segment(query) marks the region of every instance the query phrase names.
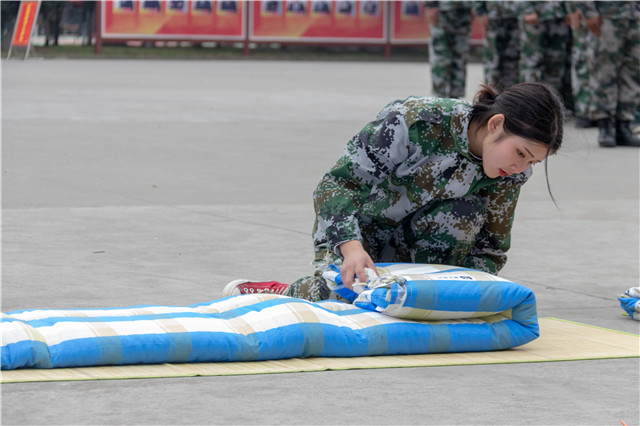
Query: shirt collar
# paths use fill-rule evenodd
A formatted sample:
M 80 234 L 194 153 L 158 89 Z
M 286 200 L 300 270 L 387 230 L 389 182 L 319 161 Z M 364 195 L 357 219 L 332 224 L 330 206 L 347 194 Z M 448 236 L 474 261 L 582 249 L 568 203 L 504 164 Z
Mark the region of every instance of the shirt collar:
M 472 111 L 472 107 L 468 102 L 464 102 L 457 105 L 453 108 L 451 122 L 451 127 L 450 131 L 455 143 L 456 149 L 461 155 L 476 164 L 482 164 L 482 159 L 471 152 L 468 134 Z

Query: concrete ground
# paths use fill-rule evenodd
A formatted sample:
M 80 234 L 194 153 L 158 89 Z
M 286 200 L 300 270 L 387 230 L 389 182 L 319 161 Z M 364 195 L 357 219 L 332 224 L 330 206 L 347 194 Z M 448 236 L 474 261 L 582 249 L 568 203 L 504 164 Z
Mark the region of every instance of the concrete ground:
M 153 304 L 186 305 L 218 298 L 224 285 L 233 278 L 271 279 L 290 282 L 311 271 L 312 191 L 320 177 L 340 155 L 346 141 L 392 99 L 430 93 L 428 63 L 385 63 L 222 61 L 31 60 L 2 62 L 2 312 L 30 308 L 87 308 Z M 2 423 L 8 424 L 464 424 L 599 425 L 640 424 L 638 358 L 528 364 L 462 366 L 196 378 L 11 384 L 2 385 Z M 548 162 L 548 177 L 559 208 L 550 199 L 543 165 L 536 166 L 534 176 L 524 188 L 518 208 L 509 260 L 501 275 L 531 287 L 537 295 L 540 314 L 638 334 L 638 323 L 622 315 L 616 297 L 639 282 L 639 149 L 628 148 L 600 149 L 596 129 L 577 129 L 568 120 L 563 150 Z M 467 97 L 471 97 L 481 81 L 480 65 L 470 64 Z

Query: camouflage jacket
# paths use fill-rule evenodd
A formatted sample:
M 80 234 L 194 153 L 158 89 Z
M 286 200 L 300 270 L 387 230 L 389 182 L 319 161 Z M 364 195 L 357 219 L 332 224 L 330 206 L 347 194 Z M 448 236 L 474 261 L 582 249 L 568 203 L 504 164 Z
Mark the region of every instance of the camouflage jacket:
M 538 15 L 538 19 L 542 21 L 558 19 L 564 19 L 567 13 L 566 5 L 564 1 L 520 1 L 521 8 L 520 11 L 521 15 L 525 15 L 535 13 Z
M 314 241 L 317 247 L 323 244 L 338 254 L 337 246 L 345 241 L 362 239 L 358 221 L 358 216 L 364 216 L 378 223 L 394 226 L 428 203 L 476 194 L 483 200 L 486 210 L 487 220 L 476 242 L 475 248 L 462 266 L 497 272 L 506 262 L 505 252 L 510 248 L 510 235 L 515 209 L 521 186 L 531 176 L 531 170 L 504 178 L 488 178 L 484 173 L 481 160 L 476 158 L 470 153 L 467 133 L 472 109 L 468 103 L 458 100 L 427 97 L 412 97 L 390 103 L 379 114 L 376 120 L 368 124 L 348 142 L 344 154 L 321 180 L 314 192 L 314 201 L 317 219 Z
M 437 8 L 441 12 L 459 12 L 470 13 L 471 11 L 472 1 L 455 1 L 446 0 L 442 1 L 426 1 L 426 8 Z
M 591 18 L 597 16 L 601 16 L 608 19 L 639 19 L 640 15 L 640 1 L 589 1 L 585 2 L 576 2 L 576 6 L 581 9 L 586 18 Z
M 473 9 L 477 16 L 481 16 L 488 15 L 489 19 L 493 20 L 518 19 L 520 6 L 518 1 L 473 1 Z

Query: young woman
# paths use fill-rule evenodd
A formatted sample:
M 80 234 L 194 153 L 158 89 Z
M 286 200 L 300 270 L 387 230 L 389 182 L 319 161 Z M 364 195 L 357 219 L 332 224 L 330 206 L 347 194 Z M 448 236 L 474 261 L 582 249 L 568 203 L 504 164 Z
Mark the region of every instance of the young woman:
M 315 301 L 327 299 L 331 293 L 321 275 L 331 263 L 339 265 L 344 285 L 350 289 L 355 279 L 366 282 L 365 268 L 375 269 L 374 262 L 401 262 L 443 264 L 466 267 L 496 274 L 505 265 L 515 208 L 521 187 L 531 175 L 531 166 L 544 160 L 559 149 L 562 143 L 564 114 L 561 100 L 553 90 L 538 82 L 512 85 L 499 94 L 491 86 L 483 85 L 471 105 L 463 100 L 427 97 L 412 97 L 390 103 L 346 145 L 344 154 L 323 177 L 314 192 L 316 221 L 313 232 L 316 271 L 314 276 L 301 278 L 290 286 L 276 282 L 260 283 L 237 280 L 227 285 L 223 294 L 262 292 L 274 292 Z

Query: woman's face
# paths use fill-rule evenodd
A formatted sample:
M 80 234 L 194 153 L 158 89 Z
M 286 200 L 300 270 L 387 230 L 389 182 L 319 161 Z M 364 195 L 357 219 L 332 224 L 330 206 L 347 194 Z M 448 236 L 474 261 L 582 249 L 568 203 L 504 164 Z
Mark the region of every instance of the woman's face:
M 524 172 L 533 164 L 540 162 L 545 159 L 547 152 L 547 146 L 543 144 L 530 141 L 519 136 L 505 133 L 501 122 L 492 129 L 492 127 L 483 142 L 483 150 L 482 155 L 484 172 L 489 178 L 503 177 Z

